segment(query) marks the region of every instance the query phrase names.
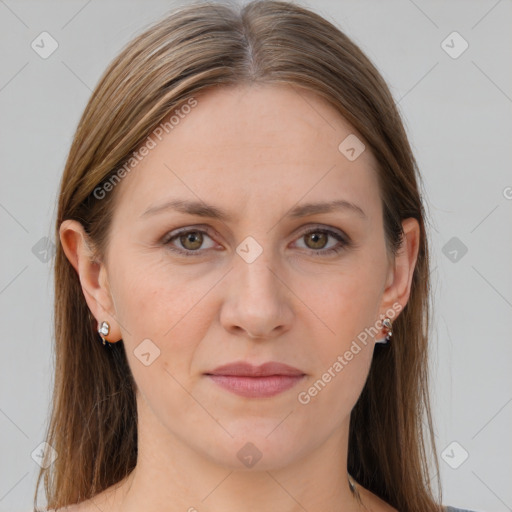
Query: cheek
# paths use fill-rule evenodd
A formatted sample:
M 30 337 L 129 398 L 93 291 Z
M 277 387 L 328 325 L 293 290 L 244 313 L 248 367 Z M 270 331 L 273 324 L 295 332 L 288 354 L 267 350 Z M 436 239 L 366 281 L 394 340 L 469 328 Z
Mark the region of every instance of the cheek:
M 370 337 L 366 334 L 375 324 L 378 319 L 378 314 L 381 297 L 379 288 L 380 278 L 369 272 L 367 268 L 351 269 L 345 272 L 331 275 L 325 282 L 323 286 L 312 288 L 307 292 L 308 302 L 318 315 L 318 324 L 326 334 L 321 345 L 317 347 L 319 353 L 323 354 L 322 360 L 323 364 L 330 364 L 335 356 L 348 349 L 353 340 L 358 339 L 371 343 Z
M 175 287 L 162 278 L 162 274 L 149 271 L 132 276 L 124 282 L 123 295 L 122 320 L 126 330 L 123 337 L 127 358 L 139 391 L 158 417 L 166 409 L 179 410 L 185 414 L 192 404 L 182 386 L 189 387 L 188 381 L 190 369 L 198 342 L 205 336 L 202 331 L 204 323 L 198 317 L 199 309 L 193 307 L 198 301 L 197 295 L 179 283 Z
M 317 282 L 320 286 L 310 289 L 307 294 L 309 303 L 322 321 L 315 320 L 320 330 L 325 335 L 312 337 L 313 343 L 312 349 L 316 372 L 314 376 L 300 389 L 305 392 L 303 403 L 309 400 L 311 405 L 325 410 L 338 411 L 336 417 L 340 418 L 354 406 L 364 386 L 372 360 L 374 343 L 373 336 L 380 337 L 375 328 L 380 303 L 379 276 L 380 269 L 376 267 L 371 268 L 362 258 L 361 262 L 348 268 L 343 272 L 331 274 L 325 282 L 321 280 Z M 325 290 L 322 295 L 318 290 Z
M 208 284 L 196 279 L 193 283 L 187 272 L 178 266 L 169 264 L 164 255 L 154 254 L 140 254 L 128 260 L 120 261 L 120 265 L 116 268 L 115 289 L 116 303 L 120 321 L 124 324 L 129 338 L 144 337 L 152 337 L 166 340 L 187 321 L 189 312 L 193 310 L 207 290 Z
M 208 307 L 205 297 L 218 279 L 214 276 L 193 279 L 185 269 L 169 265 L 164 258 L 140 257 L 138 262 L 131 261 L 130 272 L 122 272 L 120 264 L 116 278 L 115 296 L 118 314 L 128 359 L 136 381 L 141 386 L 173 386 L 172 376 L 184 383 L 190 372 L 194 354 L 200 341 L 205 337 L 209 327 L 214 320 L 215 310 Z M 144 363 L 150 363 L 147 369 Z
M 354 342 L 340 344 L 339 350 L 331 350 L 327 358 L 328 362 L 323 366 L 298 390 L 297 400 L 304 409 L 307 418 L 325 417 L 328 424 L 325 428 L 330 428 L 346 420 L 359 397 L 366 381 L 371 363 L 373 351 L 373 345 Z

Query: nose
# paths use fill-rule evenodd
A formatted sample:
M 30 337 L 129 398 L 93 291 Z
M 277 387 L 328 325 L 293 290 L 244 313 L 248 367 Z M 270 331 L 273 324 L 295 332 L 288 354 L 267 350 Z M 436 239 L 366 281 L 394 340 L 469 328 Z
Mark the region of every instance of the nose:
M 243 334 L 253 339 L 267 339 L 279 336 L 290 329 L 294 315 L 291 302 L 292 294 L 290 290 L 286 285 L 284 273 L 276 262 L 267 257 L 264 251 L 254 262 L 248 263 L 236 255 L 233 269 L 228 275 L 229 283 L 221 311 L 220 320 L 225 329 L 234 334 Z

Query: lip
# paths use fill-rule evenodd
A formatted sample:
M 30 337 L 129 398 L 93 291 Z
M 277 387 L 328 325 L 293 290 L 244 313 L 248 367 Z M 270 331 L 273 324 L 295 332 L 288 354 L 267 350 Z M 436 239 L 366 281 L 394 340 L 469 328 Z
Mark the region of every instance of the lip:
M 261 398 L 274 396 L 289 389 L 297 384 L 306 375 L 301 370 L 285 364 L 276 362 L 270 362 L 257 366 L 244 362 L 237 362 L 221 366 L 205 374 L 209 378 L 218 385 L 231 392 L 241 396 L 255 398 Z
M 289 376 L 301 376 L 305 373 L 294 367 L 278 362 L 268 362 L 257 366 L 243 361 L 239 361 L 220 366 L 206 374 L 211 375 L 239 376 L 252 377 L 263 377 L 276 375 Z

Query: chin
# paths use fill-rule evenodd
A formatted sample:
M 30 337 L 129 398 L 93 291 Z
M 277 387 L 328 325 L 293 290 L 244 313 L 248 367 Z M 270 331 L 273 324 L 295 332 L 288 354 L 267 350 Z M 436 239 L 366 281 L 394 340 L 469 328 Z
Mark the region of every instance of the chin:
M 234 424 L 227 425 L 227 429 L 233 437 L 229 437 L 227 433 L 221 432 L 207 443 L 205 450 L 207 457 L 217 464 L 224 466 L 232 470 L 260 471 L 277 470 L 290 464 L 299 459 L 307 448 L 304 442 L 304 433 L 294 432 L 285 426 L 286 420 L 280 424 L 281 420 L 259 418 L 256 420 L 238 421 Z

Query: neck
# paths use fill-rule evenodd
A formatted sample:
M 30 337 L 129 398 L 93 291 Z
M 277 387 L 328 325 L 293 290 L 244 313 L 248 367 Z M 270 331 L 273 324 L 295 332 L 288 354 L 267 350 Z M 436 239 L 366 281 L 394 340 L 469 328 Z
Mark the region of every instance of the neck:
M 348 420 L 325 443 L 314 450 L 301 455 L 299 447 L 292 459 L 284 464 L 262 465 L 264 458 L 251 469 L 241 469 L 220 464 L 198 452 L 164 428 L 152 414 L 145 411 L 140 417 L 137 467 L 117 488 L 108 509 L 117 512 L 137 512 L 141 510 L 148 512 L 212 512 L 220 510 L 231 512 L 250 509 L 255 511 L 278 510 L 285 512 L 300 512 L 321 510 L 325 512 L 354 512 L 359 510 L 360 503 L 351 487 L 346 469 L 346 462 L 348 442 Z

